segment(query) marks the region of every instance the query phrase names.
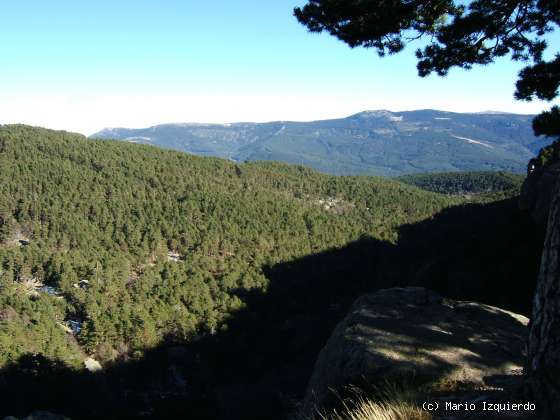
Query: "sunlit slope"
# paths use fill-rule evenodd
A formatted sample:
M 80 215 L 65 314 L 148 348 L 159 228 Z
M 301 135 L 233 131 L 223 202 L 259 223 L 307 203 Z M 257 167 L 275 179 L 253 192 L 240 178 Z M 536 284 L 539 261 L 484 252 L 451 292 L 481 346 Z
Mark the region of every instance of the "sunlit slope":
M 226 327 L 228 314 L 244 306 L 245 296 L 250 289 L 266 289 L 268 281 L 262 267 L 344 245 L 365 235 L 388 241 L 396 240 L 398 226 L 428 218 L 447 206 L 460 203 L 461 199 L 423 191 L 396 181 L 379 178 L 327 176 L 303 167 L 266 162 L 241 164 L 214 158 L 204 158 L 147 146 L 108 141 L 91 141 L 80 135 L 18 125 L 0 127 L 0 365 L 27 352 L 41 353 L 79 365 L 85 354 L 92 354 L 104 362 L 157 344 L 166 335 L 188 340 Z
M 546 143 L 534 136 L 531 124 L 532 116 L 500 113 L 455 113 L 431 110 L 404 112 L 366 111 L 345 118 L 307 122 L 289 122 L 217 124 L 167 124 L 141 129 L 106 129 L 94 134 L 92 138 L 117 139 L 130 142 L 150 144 L 165 148 L 189 152 L 200 155 L 223 157 L 237 161 L 272 160 L 306 165 L 326 173 L 352 175 L 377 175 L 394 176 L 413 173 L 434 172 L 498 170 L 524 173 L 527 161 Z

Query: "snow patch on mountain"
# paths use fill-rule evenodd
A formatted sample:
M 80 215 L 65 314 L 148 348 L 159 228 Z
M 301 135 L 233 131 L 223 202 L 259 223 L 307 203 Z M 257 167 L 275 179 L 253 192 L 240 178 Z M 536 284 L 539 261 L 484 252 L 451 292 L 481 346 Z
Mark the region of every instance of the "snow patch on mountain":
M 464 140 L 472 144 L 476 144 L 489 148 L 493 149 L 495 147 L 491 145 L 481 141 L 459 136 L 454 135 L 452 136 L 458 139 Z
M 131 136 L 133 137 L 129 137 L 122 139 L 129 142 L 148 141 L 148 142 L 153 141 L 152 138 L 143 136 Z
M 398 122 L 403 120 L 403 116 L 399 116 L 389 111 L 385 110 L 377 110 L 373 111 L 372 110 L 368 110 L 355 115 L 361 118 L 367 119 L 368 118 L 385 118 L 389 120 L 394 122 Z

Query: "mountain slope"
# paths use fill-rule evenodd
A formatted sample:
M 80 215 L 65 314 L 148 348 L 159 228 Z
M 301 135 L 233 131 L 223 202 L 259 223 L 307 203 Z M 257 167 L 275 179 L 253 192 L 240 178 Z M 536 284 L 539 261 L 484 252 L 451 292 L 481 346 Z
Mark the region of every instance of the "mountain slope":
M 353 175 L 361 174 L 395 176 L 412 173 L 487 170 L 498 170 L 524 172 L 528 161 L 546 143 L 534 137 L 531 126 L 532 116 L 500 113 L 466 114 L 429 110 L 407 112 L 367 111 L 346 118 L 311 122 L 285 122 L 218 124 L 166 124 L 143 129 L 105 129 L 91 136 L 92 138 L 115 139 L 147 144 L 207 156 L 223 157 L 238 161 L 272 160 L 306 165 L 326 173 Z
M 248 291 L 265 289 L 268 283 L 262 267 L 340 247 L 365 235 L 394 242 L 398 226 L 427 218 L 459 199 L 426 192 L 396 181 L 373 178 L 344 178 L 329 176 L 304 168 L 272 163 L 237 164 L 220 159 L 200 157 L 120 142 L 92 141 L 78 135 L 22 126 L 0 126 L 0 366 L 27 352 L 40 353 L 79 364 L 82 350 L 106 361 L 153 346 L 166 336 L 190 338 L 224 327 L 230 314 L 243 307 Z M 68 327 L 74 334 L 67 337 Z

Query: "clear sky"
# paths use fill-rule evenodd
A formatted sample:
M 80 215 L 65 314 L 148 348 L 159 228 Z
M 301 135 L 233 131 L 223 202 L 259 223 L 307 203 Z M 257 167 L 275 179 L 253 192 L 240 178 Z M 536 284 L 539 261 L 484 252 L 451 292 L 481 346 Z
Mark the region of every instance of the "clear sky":
M 105 127 L 143 127 L 168 122 L 218 122 L 288 120 L 308 120 L 341 117 L 367 109 L 387 109 L 395 111 L 427 108 L 470 112 L 493 110 L 535 114 L 551 105 L 539 101 L 528 103 L 513 101 L 515 77 L 522 64 L 503 59 L 495 64 L 467 71 L 454 68 L 446 79 L 433 76 L 423 79 L 417 77 L 413 45 L 397 56 L 379 58 L 373 50 L 352 49 L 326 34 L 310 34 L 292 15 L 293 7 L 305 4 L 304 0 L 223 0 L 205 1 L 183 0 L 98 0 L 94 1 L 40 0 L 4 1 L 0 12 L 0 123 L 18 122 L 91 134 Z M 550 54 L 560 50 L 560 35 L 557 31 L 551 40 Z

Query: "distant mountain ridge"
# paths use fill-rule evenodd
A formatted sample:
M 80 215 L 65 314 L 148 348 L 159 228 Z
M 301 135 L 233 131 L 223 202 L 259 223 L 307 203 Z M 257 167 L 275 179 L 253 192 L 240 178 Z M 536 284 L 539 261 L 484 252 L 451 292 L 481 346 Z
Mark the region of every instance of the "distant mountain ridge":
M 145 144 L 207 156 L 220 157 L 238 161 L 272 160 L 305 165 L 330 174 L 396 176 L 410 173 L 494 170 L 524 172 L 528 161 L 548 142 L 534 136 L 531 124 L 533 116 L 490 111 L 483 113 L 457 113 L 433 110 L 395 112 L 384 110 L 362 111 L 345 118 L 305 122 L 279 121 L 264 123 L 201 124 L 197 123 L 164 124 L 142 129 L 108 128 L 92 135 L 91 138 L 112 139 Z

